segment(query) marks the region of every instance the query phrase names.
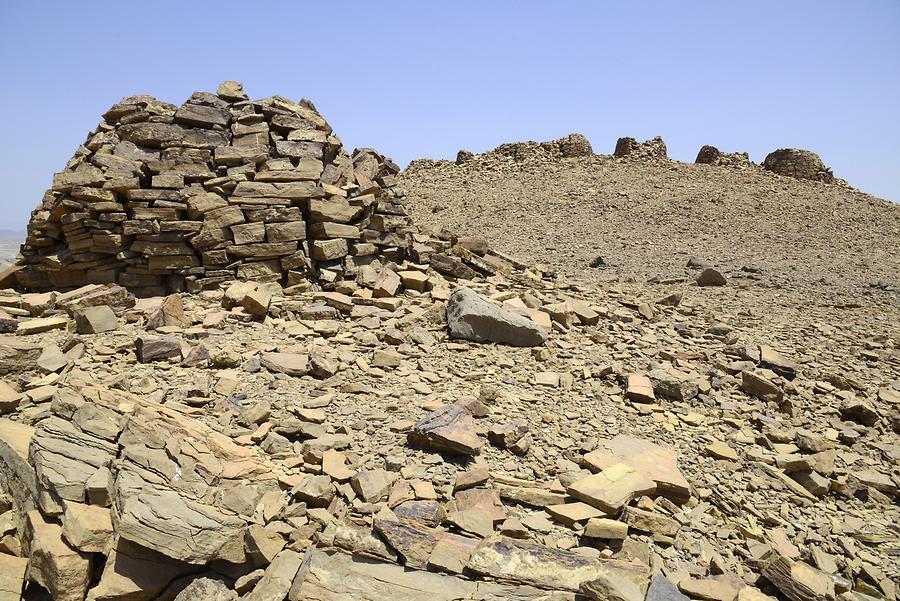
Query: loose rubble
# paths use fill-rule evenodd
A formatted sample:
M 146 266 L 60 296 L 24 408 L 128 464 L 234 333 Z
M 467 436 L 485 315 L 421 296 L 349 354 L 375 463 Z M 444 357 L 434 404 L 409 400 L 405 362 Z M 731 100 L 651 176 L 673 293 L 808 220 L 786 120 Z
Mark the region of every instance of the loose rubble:
M 703 286 L 693 279 L 579 283 L 497 251 L 489 240 L 437 230 L 425 236 L 411 227 L 405 244 L 379 248 L 353 278 L 346 272 L 289 281 L 291 269 L 275 278 L 228 277 L 188 290 L 134 290 L 113 281 L 44 292 L 5 289 L 0 298 L 10 328 L 0 339 L 0 599 L 191 600 L 473 599 L 663 601 L 830 601 L 896 601 L 900 474 L 900 331 L 867 308 L 858 320 L 841 319 L 847 308 L 785 302 L 739 284 L 700 259 L 686 269 L 717 272 L 725 285 Z M 176 123 L 216 126 L 232 117 L 212 101 L 177 107 L 172 123 L 131 114 L 158 110 L 150 100 L 115 117 L 155 126 L 134 136 L 168 139 L 186 135 Z M 584 158 L 585 148 L 575 139 L 541 151 L 568 162 Z M 226 81 L 216 98 L 231 103 L 245 102 L 241 86 Z M 302 111 L 271 112 L 289 122 L 313 109 L 298 103 Z M 260 234 L 252 227 L 231 231 L 234 243 Z M 270 123 L 265 111 L 245 124 Z M 357 177 L 346 198 L 363 188 Z

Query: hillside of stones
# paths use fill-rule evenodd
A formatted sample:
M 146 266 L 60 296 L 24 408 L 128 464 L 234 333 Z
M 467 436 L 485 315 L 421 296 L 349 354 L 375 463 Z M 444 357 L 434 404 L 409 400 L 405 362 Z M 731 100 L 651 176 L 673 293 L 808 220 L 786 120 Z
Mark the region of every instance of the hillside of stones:
M 712 164 L 685 167 L 665 160 L 663 141 L 619 140 L 616 158 L 593 156 L 581 135 L 542 144 L 514 144 L 483 155 L 461 153 L 459 166 L 418 161 L 398 179 L 392 162 L 372 150 L 328 156 L 345 168 L 329 170 L 326 159 L 283 156 L 326 129 L 284 128 L 312 105 L 281 99 L 248 102 L 231 83 L 213 95 L 197 94 L 181 106 L 128 107 L 148 132 L 179 132 L 168 152 L 128 165 L 139 173 L 123 179 L 108 155 L 135 150 L 104 135 L 58 176 L 29 229 L 25 263 L 0 272 L 0 378 L 0 601 L 352 601 L 501 601 L 896 601 L 900 566 L 900 322 L 891 284 L 847 279 L 826 287 L 808 262 L 789 279 L 760 259 L 750 270 L 707 247 L 651 266 L 622 254 L 585 252 L 585 260 L 559 253 L 566 224 L 520 210 L 516 236 L 501 228 L 495 240 L 484 236 L 485 208 L 467 202 L 436 213 L 417 187 L 464 173 L 492 172 L 499 195 L 517 178 L 532 184 L 530 207 L 540 206 L 539 189 L 560 187 L 569 173 L 595 164 L 632 170 L 664 173 L 686 168 L 745 173 L 758 170 L 740 154 L 702 153 Z M 776 153 L 769 166 L 814 180 L 783 185 L 856 195 L 808 154 Z M 448 204 L 487 184 L 467 175 L 445 194 Z M 177 125 L 184 120 L 224 118 L 243 114 L 230 127 Z M 183 144 L 197 138 L 219 144 L 209 153 Z M 659 228 L 661 246 L 683 235 Z M 117 122 L 101 124 L 99 134 L 124 130 Z M 236 130 L 259 144 L 234 143 Z M 407 210 L 421 217 L 424 227 L 410 225 Z M 760 181 L 782 182 L 783 177 L 762 172 Z M 461 221 L 438 224 L 453 211 Z
M 684 276 L 689 259 L 697 258 L 741 279 L 751 278 L 756 284 L 791 289 L 813 287 L 822 295 L 866 295 L 881 289 L 900 290 L 900 206 L 842 185 L 778 175 L 750 162 L 744 154 L 716 154 L 719 164 L 691 164 L 665 159 L 665 150 L 622 156 L 595 154 L 562 157 L 535 143 L 507 144 L 485 154 L 460 153 L 461 161 L 416 160 L 403 172 L 402 181 L 416 224 L 425 231 L 440 229 L 487 238 L 499 249 L 531 263 L 547 263 L 553 270 L 593 281 L 634 278 L 641 281 L 656 277 Z M 599 269 L 590 266 L 598 257 L 605 263 Z

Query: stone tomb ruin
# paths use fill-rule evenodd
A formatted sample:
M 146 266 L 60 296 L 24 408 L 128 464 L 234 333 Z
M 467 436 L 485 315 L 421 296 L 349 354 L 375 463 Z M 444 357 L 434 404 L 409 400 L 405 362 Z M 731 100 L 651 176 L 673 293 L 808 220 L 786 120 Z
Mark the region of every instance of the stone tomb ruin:
M 146 96 L 129 96 L 113 106 L 60 173 L 54 174 L 52 186 L 31 218 L 16 278 L 20 288 L 35 291 L 71 288 L 89 284 L 118 283 L 141 297 L 207 289 L 233 279 L 276 281 L 289 286 L 312 280 L 326 285 L 348 277 L 377 260 L 398 260 L 411 244 L 411 225 L 402 201 L 393 190 L 399 167 L 373 150 L 359 148 L 349 155 L 329 125 L 309 101 L 294 102 L 279 96 L 250 101 L 238 82 L 223 82 L 216 93 L 195 92 L 181 107 Z

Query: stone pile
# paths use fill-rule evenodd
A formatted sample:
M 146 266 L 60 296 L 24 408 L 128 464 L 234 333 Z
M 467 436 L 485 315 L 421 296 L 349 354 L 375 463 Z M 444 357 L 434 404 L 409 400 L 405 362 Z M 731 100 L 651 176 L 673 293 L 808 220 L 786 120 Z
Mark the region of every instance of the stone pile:
M 629 137 L 623 137 L 618 139 L 614 152 L 615 157 L 623 158 L 627 157 L 630 158 L 647 160 L 667 158 L 667 150 L 664 140 L 659 136 L 657 136 L 640 144 L 635 138 Z
M 33 212 L 16 277 L 20 287 L 30 290 L 65 289 L 92 283 L 118 283 L 142 296 L 213 288 L 227 280 L 239 278 L 295 285 L 310 279 L 326 284 L 354 276 L 361 267 L 377 262 L 402 259 L 411 241 L 409 220 L 402 200 L 392 191 L 399 168 L 372 149 L 359 149 L 348 155 L 338 137 L 309 101 L 294 102 L 277 96 L 251 102 L 239 83 L 225 81 L 215 94 L 196 92 L 180 107 L 145 96 L 128 96 L 107 111 L 97 129 L 89 135 L 62 172 L 57 173 L 39 208 Z
M 897 360 L 889 342 L 843 375 L 809 357 L 802 364 L 753 334 L 715 291 L 742 293 L 736 285 L 710 289 L 675 282 L 658 291 L 610 291 L 548 281 L 531 268 L 483 278 L 461 258 L 485 249 L 483 241 L 450 236 L 453 245 L 421 270 L 408 259 L 382 269 L 372 289 L 345 282 L 332 291 L 281 288 L 274 282 L 238 282 L 198 293 L 137 300 L 119 285 L 93 285 L 67 293 L 0 294 L 10 333 L 0 338 L 0 599 L 122 601 L 141 599 L 207 600 L 470 599 L 677 601 L 772 601 L 771 593 L 796 601 L 895 601 L 898 571 L 891 558 L 899 478 L 896 470 L 899 391 L 871 365 Z M 854 380 L 877 377 L 877 389 Z M 460 277 L 439 272 L 449 264 Z
M 509 158 L 517 162 L 524 162 L 537 159 L 550 160 L 589 156 L 594 153 L 591 144 L 583 134 L 574 133 L 559 139 L 542 142 L 529 141 L 503 144 L 486 153 L 479 155 L 466 150 L 460 150 L 457 155 L 456 164 L 461 165 L 473 160 L 477 157 L 483 160 L 489 159 L 494 156 L 499 157 Z
M 762 164 L 763 168 L 778 174 L 803 179 L 820 181 L 831 184 L 835 179 L 831 169 L 827 168 L 817 154 L 807 150 L 788 148 L 782 148 L 769 153 Z
M 749 158 L 748 153 L 744 152 L 726 153 L 711 145 L 704 145 L 700 150 L 695 160 L 695 164 L 705 164 L 723 166 L 728 166 L 741 168 L 753 165 Z

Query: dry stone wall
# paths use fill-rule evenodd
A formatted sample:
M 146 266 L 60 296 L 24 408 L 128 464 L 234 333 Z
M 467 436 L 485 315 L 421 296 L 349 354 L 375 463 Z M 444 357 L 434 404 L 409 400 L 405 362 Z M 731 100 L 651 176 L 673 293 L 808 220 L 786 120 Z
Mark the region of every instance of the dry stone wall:
M 831 170 L 825 166 L 821 159 L 816 153 L 806 150 L 790 148 L 782 148 L 768 154 L 763 163 L 763 168 L 778 174 L 803 179 L 816 180 L 831 183 L 835 179 Z
M 223 82 L 216 93 L 196 92 L 181 107 L 146 96 L 129 96 L 113 106 L 60 173 L 54 174 L 52 186 L 32 215 L 17 277 L 20 287 L 31 290 L 64 289 L 92 283 L 117 283 L 143 296 L 211 288 L 231 279 L 275 281 L 292 286 L 311 279 L 326 285 L 348 277 L 377 260 L 398 260 L 410 244 L 410 222 L 402 200 L 393 190 L 399 167 L 372 149 L 357 149 L 351 156 L 310 101 L 295 102 L 279 96 L 251 101 L 238 82 Z

